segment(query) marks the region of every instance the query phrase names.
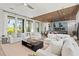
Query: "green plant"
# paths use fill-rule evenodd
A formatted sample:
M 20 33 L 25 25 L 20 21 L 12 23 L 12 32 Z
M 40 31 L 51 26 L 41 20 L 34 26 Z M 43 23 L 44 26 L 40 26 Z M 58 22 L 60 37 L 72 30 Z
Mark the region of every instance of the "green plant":
M 7 34 L 11 34 L 15 32 L 14 28 L 13 27 L 9 27 L 7 32 L 9 33 Z

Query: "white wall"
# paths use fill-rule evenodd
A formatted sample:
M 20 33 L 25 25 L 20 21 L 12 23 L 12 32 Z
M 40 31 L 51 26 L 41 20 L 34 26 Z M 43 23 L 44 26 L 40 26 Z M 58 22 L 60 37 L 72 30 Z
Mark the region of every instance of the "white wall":
M 76 21 L 77 20 L 71 20 L 66 22 L 68 22 L 68 33 L 71 34 L 73 33 L 71 32 L 76 30 L 76 25 L 75 27 Z

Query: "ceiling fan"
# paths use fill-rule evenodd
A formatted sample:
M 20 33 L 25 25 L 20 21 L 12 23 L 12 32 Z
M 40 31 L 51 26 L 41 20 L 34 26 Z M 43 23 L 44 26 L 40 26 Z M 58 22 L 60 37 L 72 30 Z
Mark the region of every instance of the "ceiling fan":
M 24 6 L 28 7 L 30 9 L 34 9 L 30 4 L 26 3 L 24 3 Z

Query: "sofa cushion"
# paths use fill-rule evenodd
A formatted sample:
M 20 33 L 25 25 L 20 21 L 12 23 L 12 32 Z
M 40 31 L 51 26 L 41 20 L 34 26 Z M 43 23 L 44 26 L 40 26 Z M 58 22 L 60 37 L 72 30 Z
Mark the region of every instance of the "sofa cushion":
M 41 34 L 36 32 L 32 32 L 30 35 L 30 37 L 35 38 L 41 38 Z
M 62 39 L 66 38 L 70 38 L 70 35 L 66 34 L 56 34 L 57 36 L 58 37 Z
M 70 42 L 75 46 L 78 47 L 78 45 L 76 41 L 75 41 L 73 37 L 69 37 L 71 38 L 66 38 L 63 40 Z
M 74 41 L 66 40 L 63 46 L 62 51 L 62 56 L 78 56 L 79 54 L 79 53 L 78 50 L 79 52 L 79 47 L 77 45 Z M 73 44 L 73 42 L 74 42 L 74 43 Z
M 58 39 L 57 35 L 55 34 L 48 34 L 48 38 L 54 41 L 57 41 Z
M 66 38 L 70 38 L 70 35 L 62 34 L 48 34 L 48 38 L 50 38 L 52 40 L 56 41 L 60 40 L 64 40 Z
M 53 53 L 57 55 L 61 55 L 61 51 L 63 43 L 63 41 L 61 40 L 59 41 L 50 41 L 50 45 L 49 46 L 46 50 L 49 52 Z

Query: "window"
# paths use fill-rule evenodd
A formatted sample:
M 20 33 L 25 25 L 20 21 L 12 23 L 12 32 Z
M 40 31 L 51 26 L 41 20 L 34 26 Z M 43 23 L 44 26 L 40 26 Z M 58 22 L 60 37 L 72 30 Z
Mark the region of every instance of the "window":
M 12 16 L 8 16 L 8 25 L 7 30 L 7 34 L 10 35 L 14 36 L 16 34 L 25 32 L 24 31 L 24 19 L 20 18 L 14 19 L 16 18 Z
M 39 28 L 40 30 L 39 26 L 39 22 L 36 22 L 36 32 L 39 32 Z
M 40 34 L 42 32 L 43 26 L 41 22 L 40 25 Z
M 7 31 L 8 35 L 11 35 L 15 33 L 15 17 L 9 16 L 8 17 L 8 26 Z
M 28 20 L 27 22 L 26 20 L 26 32 L 33 32 L 33 22 Z
M 17 33 L 23 33 L 24 31 L 24 19 L 18 18 L 16 22 L 17 26 L 16 27 Z

